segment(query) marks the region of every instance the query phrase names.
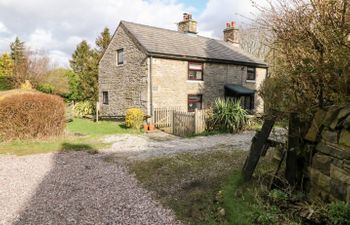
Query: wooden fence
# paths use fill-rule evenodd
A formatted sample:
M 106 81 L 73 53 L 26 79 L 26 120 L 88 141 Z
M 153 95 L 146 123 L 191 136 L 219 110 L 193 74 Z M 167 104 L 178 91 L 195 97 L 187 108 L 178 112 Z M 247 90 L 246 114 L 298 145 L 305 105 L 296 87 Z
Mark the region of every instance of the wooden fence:
M 178 136 L 182 136 L 182 137 L 200 133 L 204 132 L 206 128 L 206 110 L 195 110 L 195 112 L 187 112 L 180 108 L 162 108 L 154 110 L 153 121 L 156 127 L 162 129 L 171 133 Z
M 154 123 L 157 128 L 165 128 L 172 127 L 173 119 L 173 115 L 174 111 L 183 111 L 182 107 L 170 107 L 168 108 L 156 108 L 154 109 L 153 120 Z

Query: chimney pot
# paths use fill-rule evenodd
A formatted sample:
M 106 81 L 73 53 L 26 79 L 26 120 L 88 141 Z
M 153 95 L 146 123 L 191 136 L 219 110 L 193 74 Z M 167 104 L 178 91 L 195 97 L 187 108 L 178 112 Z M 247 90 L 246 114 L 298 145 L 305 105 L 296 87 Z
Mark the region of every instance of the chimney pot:
M 233 21 L 226 23 L 226 29 L 224 29 L 224 41 L 233 45 L 234 46 L 239 47 L 240 45 L 239 31 L 236 27 L 236 23 Z
M 234 28 L 235 28 L 235 24 L 236 26 L 235 21 L 232 21 L 231 23 L 231 27 Z

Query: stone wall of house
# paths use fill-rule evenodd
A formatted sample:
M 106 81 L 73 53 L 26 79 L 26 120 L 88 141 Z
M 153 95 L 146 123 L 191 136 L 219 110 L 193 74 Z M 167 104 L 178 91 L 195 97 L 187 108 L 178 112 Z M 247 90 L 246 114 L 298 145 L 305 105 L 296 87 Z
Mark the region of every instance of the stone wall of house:
M 121 24 L 118 28 L 109 46 L 99 64 L 99 100 L 101 107 L 101 116 L 120 116 L 125 115 L 126 109 L 133 107 L 138 107 L 143 109 L 147 113 L 148 95 L 148 71 L 147 56 L 141 51 L 141 47 L 136 44 L 128 34 L 126 29 Z M 124 64 L 120 65 L 117 65 L 117 49 L 124 49 Z M 102 92 L 107 90 L 109 98 L 109 105 L 102 104 Z
M 316 114 L 312 123 L 312 125 L 305 138 L 307 140 L 316 143 L 316 152 L 312 159 L 312 163 L 308 170 L 311 185 L 310 194 L 311 197 L 319 197 L 326 201 L 341 200 L 350 202 L 350 106 L 334 106 L 327 110 L 319 110 Z
M 202 94 L 203 98 L 203 106 L 208 107 L 213 103 L 216 98 L 224 96 L 224 85 L 228 83 L 235 83 L 256 90 L 258 90 L 262 82 L 266 76 L 266 69 L 262 68 L 257 68 L 257 78 L 255 82 L 246 81 L 247 73 L 247 67 L 228 64 L 204 63 L 203 74 L 203 81 L 196 81 L 188 80 L 188 61 L 173 60 L 169 59 L 153 58 L 152 63 L 152 93 L 153 105 L 155 108 L 160 107 L 178 106 L 177 107 L 187 108 L 187 99 L 189 94 Z M 263 102 L 257 93 L 255 97 L 256 108 L 257 112 L 263 112 Z

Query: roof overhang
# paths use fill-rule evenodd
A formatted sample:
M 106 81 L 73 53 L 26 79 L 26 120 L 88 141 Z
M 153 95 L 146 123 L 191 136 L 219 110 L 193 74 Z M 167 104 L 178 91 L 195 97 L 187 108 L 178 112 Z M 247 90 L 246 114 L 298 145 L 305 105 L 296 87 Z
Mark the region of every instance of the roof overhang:
M 168 54 L 153 52 L 147 52 L 148 55 L 154 57 L 158 58 L 171 59 L 181 60 L 190 61 L 195 61 L 211 63 L 229 64 L 245 66 L 250 66 L 262 68 L 268 68 L 268 65 L 263 63 L 250 62 L 244 61 L 235 61 L 220 59 L 209 58 L 195 57 L 197 56 L 180 55 Z

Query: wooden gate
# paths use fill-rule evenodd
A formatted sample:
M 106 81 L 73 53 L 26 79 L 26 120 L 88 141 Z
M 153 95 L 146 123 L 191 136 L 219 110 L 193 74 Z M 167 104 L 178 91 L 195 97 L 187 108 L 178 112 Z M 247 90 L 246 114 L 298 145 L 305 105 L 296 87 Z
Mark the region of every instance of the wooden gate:
M 171 108 L 156 108 L 154 111 L 153 118 L 152 118 L 156 128 L 162 129 L 167 132 L 169 132 L 175 135 L 185 137 L 183 136 L 188 136 L 204 132 L 206 129 L 206 110 L 195 110 L 195 112 L 187 112 L 180 107 L 175 107 Z
M 195 117 L 194 113 L 182 112 L 174 111 L 173 116 L 173 134 L 179 136 L 183 137 L 188 136 L 195 134 Z
M 155 127 L 160 128 L 167 128 L 172 127 L 173 119 L 172 120 L 172 115 L 174 111 L 181 111 L 181 107 L 173 107 L 169 108 L 155 108 L 154 111 L 153 120 Z

